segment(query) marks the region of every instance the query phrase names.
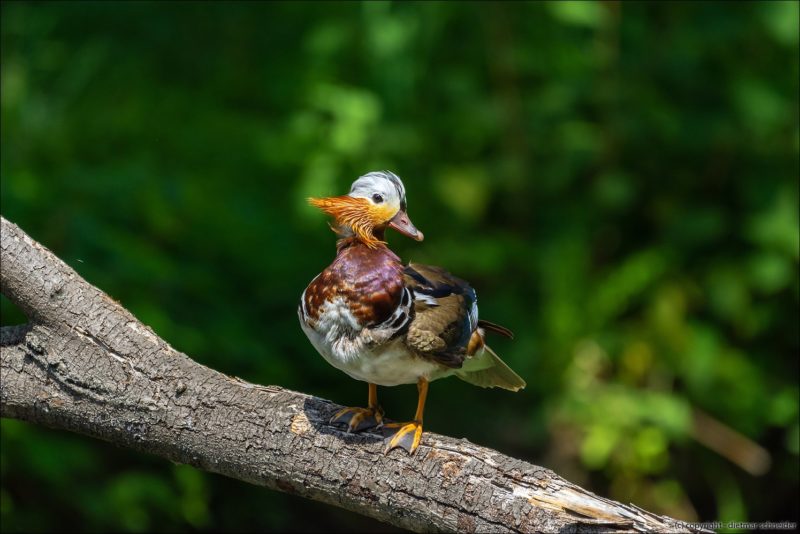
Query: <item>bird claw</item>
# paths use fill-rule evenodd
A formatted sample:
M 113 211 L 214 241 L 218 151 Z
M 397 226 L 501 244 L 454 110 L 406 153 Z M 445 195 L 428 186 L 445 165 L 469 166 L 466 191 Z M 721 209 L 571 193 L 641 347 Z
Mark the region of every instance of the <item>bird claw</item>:
M 383 426 L 383 411 L 380 407 L 368 408 L 348 407 L 339 411 L 330 419 L 329 424 L 343 423 L 347 425 L 347 433 L 357 432 L 375 427 L 379 428 Z
M 407 451 L 410 455 L 414 454 L 420 444 L 423 431 L 423 427 L 421 422 L 412 421 L 405 423 L 390 423 L 383 426 L 383 432 L 385 439 L 386 446 L 384 450 L 384 455 L 395 448 L 401 448 Z

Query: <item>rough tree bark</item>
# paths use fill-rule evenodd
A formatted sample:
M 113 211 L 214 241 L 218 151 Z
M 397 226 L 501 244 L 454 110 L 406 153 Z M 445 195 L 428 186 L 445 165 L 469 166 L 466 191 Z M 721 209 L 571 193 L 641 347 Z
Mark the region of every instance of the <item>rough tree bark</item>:
M 544 532 L 566 531 L 671 532 L 688 529 L 677 521 L 594 495 L 547 470 L 458 439 L 427 433 L 415 457 L 396 450 L 384 456 L 379 433 L 350 435 L 326 423 L 339 406 L 325 400 L 277 387 L 251 384 L 200 365 L 173 348 L 127 311 L 5 218 L 0 218 L 1 291 L 29 317 L 29 324 L 2 328 L 0 339 L 0 415 L 84 434 L 247 482 L 325 502 L 415 531 Z

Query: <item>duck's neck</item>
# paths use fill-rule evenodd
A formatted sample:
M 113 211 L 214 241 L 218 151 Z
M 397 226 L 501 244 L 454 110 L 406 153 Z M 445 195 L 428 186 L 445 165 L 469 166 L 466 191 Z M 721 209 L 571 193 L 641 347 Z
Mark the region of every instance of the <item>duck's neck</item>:
M 366 240 L 357 234 L 350 232 L 343 234 L 345 236 L 336 241 L 337 251 L 337 255 L 347 248 L 354 246 L 360 246 L 375 250 L 383 249 L 388 251 L 393 255 L 386 245 L 384 238 L 385 228 L 377 228 L 372 230 L 371 239 Z

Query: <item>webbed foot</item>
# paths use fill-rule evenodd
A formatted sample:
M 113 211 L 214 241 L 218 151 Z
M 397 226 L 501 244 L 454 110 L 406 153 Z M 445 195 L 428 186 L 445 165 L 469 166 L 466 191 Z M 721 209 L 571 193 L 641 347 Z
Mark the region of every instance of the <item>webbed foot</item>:
M 360 431 L 375 427 L 381 427 L 383 424 L 383 410 L 379 406 L 372 408 L 363 408 L 353 407 L 345 408 L 339 411 L 330 419 L 329 424 L 342 423 L 346 424 L 348 433 Z
M 410 454 L 414 454 L 421 441 L 423 430 L 421 422 L 412 421 L 405 423 L 389 423 L 383 426 L 384 441 L 386 445 L 384 451 L 384 455 L 395 448 L 403 448 Z

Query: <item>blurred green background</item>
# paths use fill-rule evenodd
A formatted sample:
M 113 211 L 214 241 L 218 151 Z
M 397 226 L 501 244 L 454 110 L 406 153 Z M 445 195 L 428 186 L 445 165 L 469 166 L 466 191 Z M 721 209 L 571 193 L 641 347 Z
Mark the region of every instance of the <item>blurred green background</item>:
M 357 175 L 390 168 L 406 181 L 411 218 L 427 237 L 421 244 L 390 234 L 390 245 L 406 260 L 438 264 L 469 280 L 478 291 L 482 316 L 512 328 L 516 340 L 493 339 L 493 346 L 529 383 L 522 393 L 483 390 L 453 379 L 432 384 L 425 429 L 471 440 L 546 467 L 597 493 L 686 520 L 798 520 L 798 326 L 800 235 L 798 220 L 798 2 L 320 3 L 3 3 L 0 68 L 2 212 L 180 350 L 222 372 L 263 384 L 277 384 L 351 405 L 364 404 L 368 388 L 327 365 L 303 336 L 294 311 L 303 288 L 334 256 L 334 236 L 304 197 L 343 194 Z M 0 514 L 3 531 L 391 530 L 353 514 L 149 457 L 79 436 L 2 420 Z M 389 417 L 401 419 L 414 413 L 416 390 L 410 386 L 380 389 Z M 24 317 L 3 297 L 2 325 L 24 323 Z

